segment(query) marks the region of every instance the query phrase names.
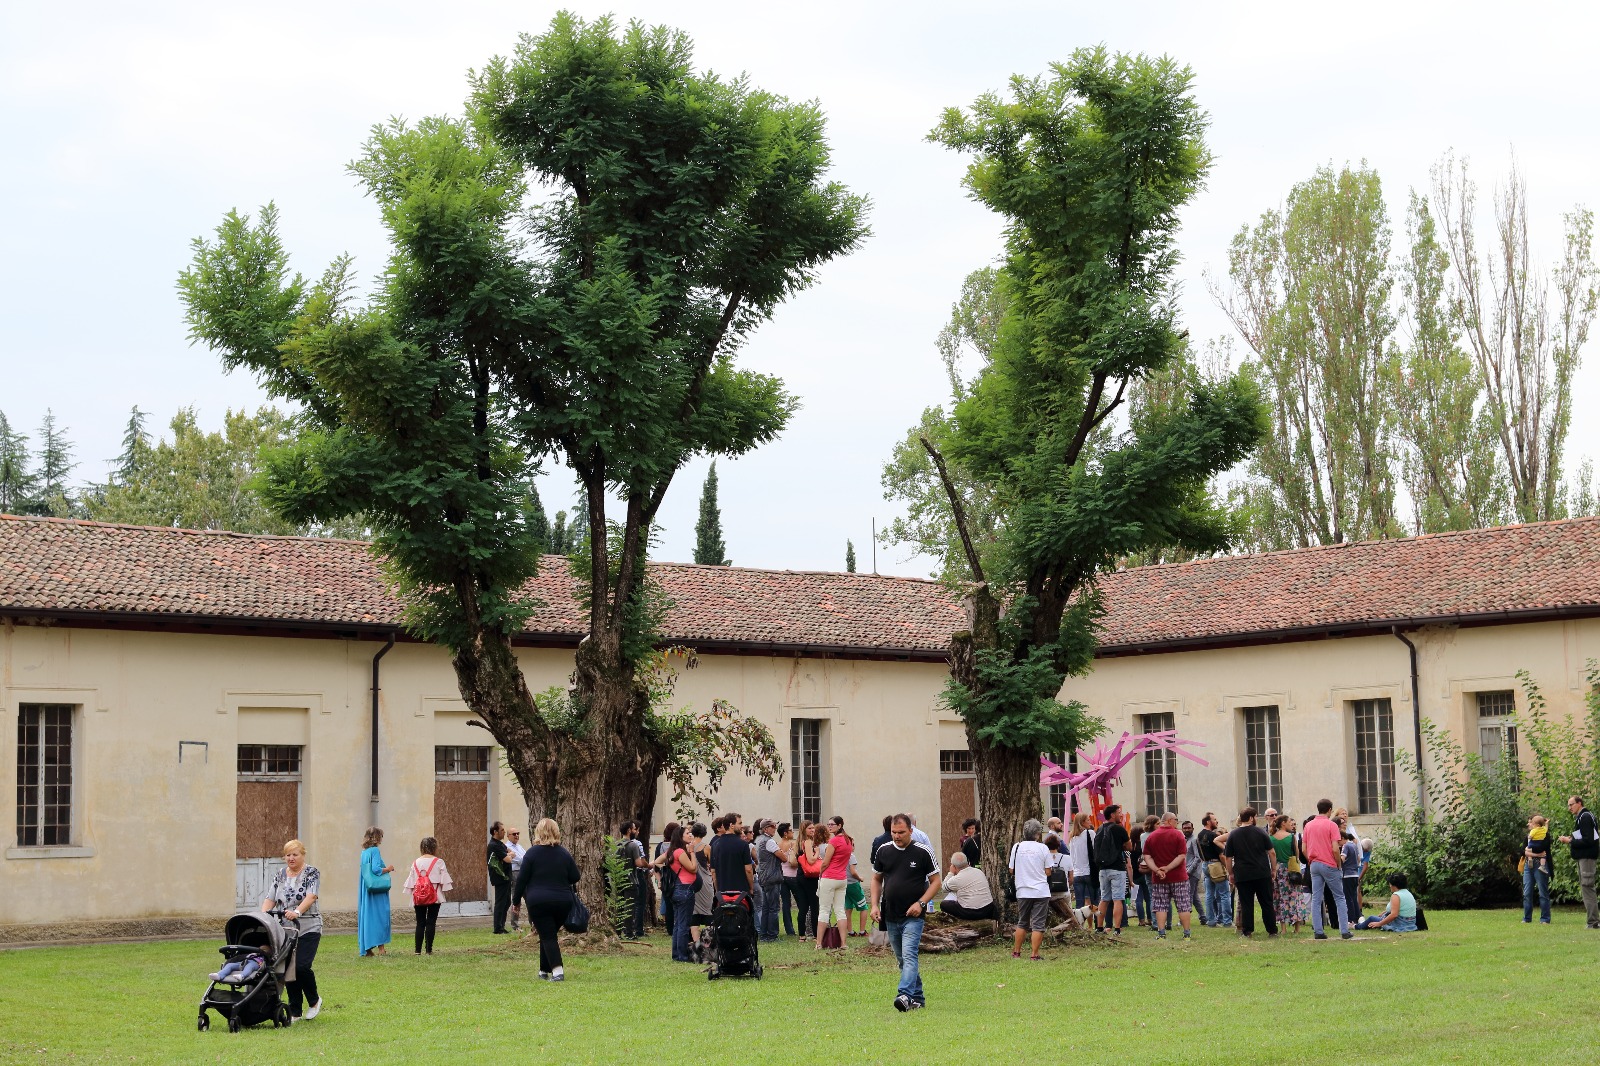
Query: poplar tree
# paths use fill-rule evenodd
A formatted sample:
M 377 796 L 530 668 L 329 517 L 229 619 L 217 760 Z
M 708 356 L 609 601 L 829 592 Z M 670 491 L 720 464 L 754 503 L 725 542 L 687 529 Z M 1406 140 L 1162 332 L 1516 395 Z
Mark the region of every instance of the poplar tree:
M 715 463 L 713 461 L 705 480 L 699 505 L 699 515 L 695 529 L 696 541 L 692 560 L 699 565 L 727 566 L 732 564 L 725 556 L 725 546 L 722 535 L 720 511 L 718 500 L 718 482 Z
M 1096 643 L 1096 577 L 1124 556 L 1162 544 L 1210 552 L 1228 546 L 1232 525 L 1207 492 L 1210 478 L 1243 459 L 1264 429 L 1257 391 L 1244 377 L 1192 384 L 1184 402 L 1142 418 L 1119 434 L 1105 432 L 1136 383 L 1179 359 L 1185 344 L 1174 319 L 1172 280 L 1178 212 L 1199 188 L 1210 162 L 1202 139 L 1206 121 L 1190 92 L 1192 73 L 1171 61 L 1082 49 L 1043 78 L 1012 78 L 1010 98 L 985 94 L 969 110 L 949 109 L 931 139 L 974 157 L 965 180 L 972 195 L 1006 220 L 1006 256 L 998 280 L 1006 307 L 989 360 L 958 404 L 943 444 L 922 442 L 944 485 L 973 584 L 967 598 L 970 626 L 953 636 L 947 701 L 964 719 L 985 821 L 983 867 L 997 876 L 1024 820 L 1042 815 L 1039 753 L 1076 749 L 1103 728 L 1080 703 L 1058 700 L 1065 678 L 1088 670 Z M 986 546 L 973 539 L 959 488 L 948 474 L 955 462 L 996 501 L 996 536 Z

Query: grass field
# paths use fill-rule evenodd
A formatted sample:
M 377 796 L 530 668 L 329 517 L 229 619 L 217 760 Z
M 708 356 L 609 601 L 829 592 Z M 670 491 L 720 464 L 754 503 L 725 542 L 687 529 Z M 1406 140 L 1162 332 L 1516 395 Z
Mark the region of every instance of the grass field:
M 352 935 L 327 935 L 316 963 L 325 1005 L 321 1017 L 288 1030 L 195 1031 L 196 1004 L 219 957 L 209 942 L 172 942 L 0 951 L 0 1060 L 7 1062 L 231 1063 L 254 1062 L 406 1063 L 639 1062 L 642 1056 L 695 1064 L 775 1061 L 840 1064 L 920 1061 L 985 1066 L 1039 1059 L 1057 1063 L 1164 1062 L 1307 1063 L 1592 1062 L 1600 969 L 1600 933 L 1584 930 L 1581 911 L 1562 910 L 1551 927 L 1524 926 L 1511 911 L 1430 913 L 1431 933 L 1316 943 L 1309 937 L 1245 941 L 1221 930 L 1198 929 L 1190 945 L 1130 928 L 1121 947 L 1049 950 L 1045 964 L 1014 960 L 998 945 L 922 961 L 929 1009 L 902 1015 L 892 1009 L 896 969 L 887 957 L 823 959 L 789 939 L 763 951 L 764 980 L 708 982 L 702 970 L 672 963 L 660 937 L 620 955 L 569 957 L 565 984 L 536 981 L 537 952 L 480 929 L 444 931 L 433 958 L 413 957 L 406 940 L 386 959 L 357 959 Z M 777 1052 L 770 1041 L 799 1025 L 805 1052 Z

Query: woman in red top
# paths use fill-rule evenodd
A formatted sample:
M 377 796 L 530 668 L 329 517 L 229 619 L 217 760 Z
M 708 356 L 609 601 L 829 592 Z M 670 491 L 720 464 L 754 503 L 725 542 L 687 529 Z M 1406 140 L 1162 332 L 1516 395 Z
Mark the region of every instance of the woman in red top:
M 695 883 L 698 866 L 691 844 L 686 838 L 684 825 L 675 826 L 667 851 L 668 859 L 667 867 L 672 875 L 667 879 L 673 886 L 673 961 L 694 962 L 690 949 L 690 925 L 693 918 Z
M 822 869 L 818 885 L 817 926 L 817 948 L 821 950 L 827 925 L 833 924 L 842 927 L 848 922 L 848 912 L 845 905 L 845 898 L 850 864 L 853 851 L 853 841 L 845 831 L 842 817 L 834 816 L 827 824 L 828 839 L 821 849 L 819 857 Z M 840 929 L 840 946 L 844 929 Z

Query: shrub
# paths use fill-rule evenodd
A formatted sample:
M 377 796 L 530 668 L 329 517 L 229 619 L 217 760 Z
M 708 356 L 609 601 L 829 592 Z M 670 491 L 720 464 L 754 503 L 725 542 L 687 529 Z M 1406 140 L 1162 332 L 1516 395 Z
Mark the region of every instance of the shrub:
M 1509 764 L 1487 765 L 1432 721 L 1423 721 L 1424 744 L 1436 773 L 1418 767 L 1410 752 L 1397 752 L 1397 764 L 1414 779 L 1420 775 L 1431 806 L 1426 813 L 1410 802 L 1391 813 L 1384 836 L 1376 844 L 1368 873 L 1371 892 L 1387 896 L 1386 877 L 1396 871 L 1407 874 L 1412 891 L 1429 906 L 1460 908 L 1499 905 L 1521 899 L 1516 860 L 1524 841 L 1527 817 Z
M 1585 714 L 1553 720 L 1541 691 L 1526 670 L 1516 673 L 1525 693 L 1528 711 L 1514 719 L 1520 735 L 1533 754 L 1531 765 L 1518 769 L 1505 759 L 1491 767 L 1430 720 L 1423 721 L 1424 744 L 1435 772 L 1418 767 L 1409 752 L 1397 752 L 1397 764 L 1415 780 L 1420 777 L 1431 806 L 1426 813 L 1408 802 L 1391 814 L 1368 871 L 1370 892 L 1381 892 L 1389 872 L 1405 872 L 1417 897 L 1434 907 L 1467 907 L 1503 904 L 1520 899 L 1521 884 L 1517 866 L 1531 813 L 1549 817 L 1551 838 L 1571 834 L 1574 819 L 1565 806 L 1568 796 L 1579 795 L 1593 801 L 1600 792 L 1600 666 L 1589 660 Z M 1563 902 L 1579 899 L 1576 867 L 1566 847 L 1552 847 L 1555 862 L 1552 897 Z
M 631 864 L 620 855 L 618 850 L 623 842 L 607 834 L 602 843 L 601 860 L 606 917 L 613 931 L 621 936 L 626 928 L 633 909 L 633 897 L 631 891 Z

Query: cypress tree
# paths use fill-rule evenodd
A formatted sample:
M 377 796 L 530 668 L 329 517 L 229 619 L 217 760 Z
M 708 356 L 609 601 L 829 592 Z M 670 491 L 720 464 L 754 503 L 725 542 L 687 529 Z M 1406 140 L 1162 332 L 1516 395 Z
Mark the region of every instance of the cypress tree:
M 699 519 L 696 525 L 696 544 L 693 555 L 694 562 L 702 565 L 725 566 L 731 565 L 731 561 L 725 558 L 725 545 L 722 536 L 718 498 L 718 485 L 715 461 L 708 471 L 700 503 Z
M 551 527 L 535 484 L 531 480 L 528 484 L 528 492 L 524 502 L 524 506 L 527 525 L 535 545 L 541 555 L 555 553 Z
M 851 573 L 855 573 L 857 569 L 857 561 L 853 542 L 847 539 L 847 546 L 845 557 L 846 572 Z

